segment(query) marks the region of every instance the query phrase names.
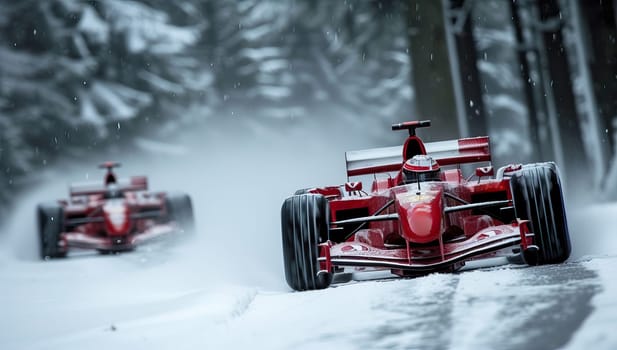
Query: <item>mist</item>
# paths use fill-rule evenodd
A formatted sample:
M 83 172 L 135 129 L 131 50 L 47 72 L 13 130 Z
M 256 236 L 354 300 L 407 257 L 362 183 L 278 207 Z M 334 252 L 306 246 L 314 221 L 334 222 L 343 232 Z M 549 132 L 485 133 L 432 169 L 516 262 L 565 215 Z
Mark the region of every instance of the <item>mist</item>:
M 97 168 L 98 163 L 108 160 L 120 161 L 123 165 L 116 171 L 119 177 L 138 175 L 148 175 L 150 191 L 183 191 L 192 197 L 197 229 L 190 237 L 168 238 L 151 246 L 138 247 L 135 258 L 132 253 L 120 254 L 120 261 L 129 261 L 141 267 L 163 263 L 168 264 L 173 276 L 184 274 L 213 283 L 227 282 L 280 288 L 284 290 L 280 226 L 280 207 L 284 199 L 298 189 L 313 186 L 338 185 L 346 181 L 344 152 L 374 144 L 374 129 L 364 125 L 346 124 L 333 115 L 328 124 L 316 122 L 301 122 L 284 130 L 252 128 L 240 120 L 222 125 L 205 125 L 168 139 L 164 142 L 140 139 L 126 147 L 90 156 L 91 162 L 73 162 L 68 160 L 47 168 L 40 176 L 41 182 L 27 191 L 12 210 L 10 218 L 0 230 L 4 256 L 25 263 L 38 261 L 38 231 L 35 225 L 35 209 L 38 203 L 67 198 L 69 183 L 84 181 L 103 181 L 104 171 Z M 100 258 L 113 266 L 114 262 L 94 252 L 70 253 L 68 260 Z M 60 262 L 51 261 L 38 267 L 44 270 Z M 179 251 L 172 248 L 178 245 L 183 246 Z M 172 246 L 171 252 L 167 251 L 166 245 Z M 389 129 L 387 124 L 378 127 Z M 393 134 L 394 141 L 400 135 Z

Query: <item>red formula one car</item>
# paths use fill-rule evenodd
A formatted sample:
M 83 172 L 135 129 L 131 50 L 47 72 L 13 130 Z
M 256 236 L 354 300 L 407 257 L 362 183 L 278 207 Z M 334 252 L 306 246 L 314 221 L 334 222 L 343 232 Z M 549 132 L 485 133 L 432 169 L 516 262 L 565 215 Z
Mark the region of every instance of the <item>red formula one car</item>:
M 38 206 L 38 218 L 40 238 L 41 257 L 45 259 L 64 257 L 71 248 L 95 249 L 101 252 L 114 252 L 131 250 L 141 243 L 169 233 L 193 230 L 194 222 L 191 200 L 187 194 L 148 193 L 147 177 L 137 176 L 127 179 L 118 179 L 112 170 L 120 163 L 106 162 L 99 166 L 107 170 L 103 183 L 74 184 L 70 186 L 70 199 L 60 200 L 50 204 L 42 204 Z
M 362 182 L 348 182 L 344 185 L 304 189 L 284 201 L 282 208 L 282 238 L 286 280 L 290 287 L 296 290 L 309 290 L 327 288 L 337 276 L 350 276 L 349 271 L 388 270 L 397 276 L 412 276 L 442 271 L 453 271 L 463 266 L 467 261 L 500 256 L 508 257 L 510 261 L 533 265 L 564 262 L 569 256 L 571 248 L 558 168 L 554 163 L 512 164 L 494 170 L 490 163 L 489 137 L 466 138 L 425 144 L 415 133 L 416 128 L 431 126 L 429 121 L 414 121 L 393 125 L 392 130 L 409 130 L 409 136 L 402 146 L 346 152 L 347 178 L 365 175 L 373 176 L 370 192 L 364 192 Z M 462 175 L 461 164 L 486 163 L 467 178 Z

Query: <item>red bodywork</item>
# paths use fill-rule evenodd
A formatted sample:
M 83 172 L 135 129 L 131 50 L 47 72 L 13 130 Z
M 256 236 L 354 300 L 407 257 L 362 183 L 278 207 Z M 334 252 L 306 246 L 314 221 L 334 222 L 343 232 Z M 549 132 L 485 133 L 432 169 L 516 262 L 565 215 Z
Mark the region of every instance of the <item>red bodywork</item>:
M 363 192 L 361 184 L 355 182 L 344 185 L 309 189 L 310 193 L 322 194 L 329 200 L 330 216 L 329 240 L 320 244 L 320 269 L 333 274 L 352 267 L 356 271 L 368 268 L 388 269 L 397 275 L 412 275 L 435 271 L 454 270 L 464 265 L 467 260 L 512 255 L 531 244 L 532 236 L 528 233 L 525 221 L 515 220 L 509 178 L 513 172 L 520 169 L 520 165 L 511 165 L 500 168 L 495 177 L 491 165 L 478 168 L 470 179 L 463 177 L 460 164 L 469 163 L 486 163 L 491 161 L 488 136 L 424 144 L 410 129 L 410 135 L 403 146 L 351 152 L 347 153 L 347 177 L 366 175 L 373 176 L 370 193 Z M 426 154 L 433 157 L 442 168 L 441 181 L 423 182 L 404 184 L 401 178 L 401 169 L 405 160 L 417 154 Z
M 75 184 L 70 187 L 70 199 L 59 201 L 64 211 L 63 230 L 60 234 L 58 245 L 62 252 L 66 252 L 72 248 L 93 249 L 110 252 L 115 251 L 131 250 L 138 244 L 178 230 L 176 223 L 168 219 L 165 197 L 165 193 L 154 193 L 148 192 L 147 178 L 142 176 L 117 180 L 111 170 L 106 174 L 104 183 Z M 112 189 L 114 195 L 109 197 Z

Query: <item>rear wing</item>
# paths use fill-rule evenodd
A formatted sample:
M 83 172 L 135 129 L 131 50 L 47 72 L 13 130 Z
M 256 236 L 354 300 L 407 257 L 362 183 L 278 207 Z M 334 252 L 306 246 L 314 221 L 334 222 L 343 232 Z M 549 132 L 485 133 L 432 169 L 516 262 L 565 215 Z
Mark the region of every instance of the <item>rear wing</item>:
M 466 138 L 455 140 L 444 141 L 425 143 L 426 153 L 435 159 L 440 166 L 480 162 L 491 161 L 489 136 Z M 403 164 L 403 146 L 394 146 L 346 152 L 346 165 L 348 177 L 371 174 L 399 171 Z
M 70 196 L 78 196 L 91 195 L 104 194 L 106 190 L 105 185 L 100 182 L 83 182 L 79 183 L 71 184 L 69 188 L 70 192 Z M 125 178 L 117 180 L 118 189 L 123 192 L 132 191 L 144 191 L 148 189 L 148 184 L 146 176 L 134 176 L 129 179 Z

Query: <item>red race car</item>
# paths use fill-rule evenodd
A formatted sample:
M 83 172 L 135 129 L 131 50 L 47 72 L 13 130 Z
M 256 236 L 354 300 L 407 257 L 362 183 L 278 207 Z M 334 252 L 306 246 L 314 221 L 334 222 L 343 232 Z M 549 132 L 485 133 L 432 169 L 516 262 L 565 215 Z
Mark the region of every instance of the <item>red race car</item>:
M 392 125 L 392 130 L 409 130 L 409 136 L 401 146 L 346 152 L 347 178 L 368 175 L 372 176 L 372 185 L 367 194 L 361 182 L 348 182 L 343 185 L 303 189 L 286 199 L 282 206 L 282 239 L 286 281 L 291 288 L 300 291 L 326 288 L 335 280 L 349 280 L 350 272 L 386 270 L 397 276 L 413 276 L 436 272 L 458 270 L 468 261 L 494 257 L 507 257 L 509 261 L 534 265 L 564 262 L 570 255 L 571 247 L 558 167 L 552 162 L 529 164 L 512 164 L 493 170 L 488 137 L 466 138 L 448 141 L 425 143 L 415 134 L 416 128 L 431 126 L 429 121 L 414 121 Z M 484 162 L 469 177 L 463 176 L 461 164 Z
M 177 194 L 155 193 L 148 192 L 147 178 L 143 176 L 136 176 L 129 179 L 118 179 L 113 171 L 120 163 L 106 162 L 99 166 L 107 170 L 103 183 L 74 184 L 70 186 L 70 199 L 38 205 L 38 219 L 40 239 L 40 252 L 43 259 L 65 257 L 70 248 L 95 249 L 101 252 L 114 252 L 132 250 L 139 244 L 170 233 L 194 230 L 194 220 L 191 200 L 189 196 L 181 193 Z

